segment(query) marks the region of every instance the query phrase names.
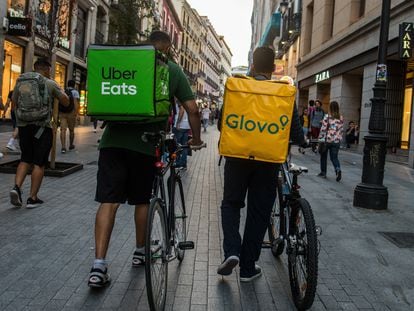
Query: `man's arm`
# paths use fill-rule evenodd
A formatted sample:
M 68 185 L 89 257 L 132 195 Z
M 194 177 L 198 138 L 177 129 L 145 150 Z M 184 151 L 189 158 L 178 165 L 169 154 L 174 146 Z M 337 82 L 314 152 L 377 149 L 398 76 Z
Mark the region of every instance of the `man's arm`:
M 306 143 L 304 136 L 302 127 L 300 123 L 299 116 L 296 105 L 294 105 L 290 133 L 290 139 L 294 144 L 299 145 L 305 145 Z
M 201 145 L 203 142 L 201 141 L 200 134 L 201 123 L 199 114 L 198 109 L 196 103 L 194 99 L 191 100 L 183 101 L 182 105 L 186 111 L 187 112 L 189 121 L 193 136 L 191 143 L 192 145 L 197 146 Z

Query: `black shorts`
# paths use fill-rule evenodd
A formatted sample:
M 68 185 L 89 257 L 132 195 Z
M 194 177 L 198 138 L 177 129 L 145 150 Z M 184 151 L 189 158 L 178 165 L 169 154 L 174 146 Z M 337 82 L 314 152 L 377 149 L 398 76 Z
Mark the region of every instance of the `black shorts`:
M 21 155 L 21 161 L 27 163 L 34 164 L 43 167 L 48 163 L 48 158 L 52 146 L 53 138 L 52 128 L 44 128 L 42 135 L 38 138 L 35 137 L 40 127 L 35 125 L 28 125 L 23 127 L 19 127 L 19 132 Z
M 153 156 L 146 155 L 141 153 L 125 149 L 117 148 L 104 148 L 100 150 L 99 157 L 97 179 L 97 184 L 95 200 L 101 203 L 125 203 L 127 200 L 129 205 L 145 204 L 149 204 L 151 197 L 153 183 L 156 172 L 155 163 L 157 159 Z

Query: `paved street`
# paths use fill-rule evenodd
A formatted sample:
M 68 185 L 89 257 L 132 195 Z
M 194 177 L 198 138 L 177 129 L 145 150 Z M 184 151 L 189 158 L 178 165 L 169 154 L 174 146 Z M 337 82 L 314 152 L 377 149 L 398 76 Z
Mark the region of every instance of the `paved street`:
M 144 269 L 130 267 L 134 245 L 133 209 L 127 206 L 120 207 L 112 237 L 108 258 L 112 282 L 109 288 L 91 291 L 86 285 L 88 274 L 94 255 L 93 225 L 97 204 L 94 200 L 95 182 L 97 167 L 97 139 L 101 134 L 92 132 L 91 127 L 77 128 L 76 139 L 77 149 L 64 155 L 58 154 L 57 161 L 84 163 L 83 170 L 63 178 L 46 177 L 39 195 L 45 202 L 44 206 L 33 210 L 13 208 L 9 203 L 9 191 L 13 184 L 14 175 L 0 174 L 0 310 L 147 310 Z M 352 207 L 353 189 L 361 179 L 362 159 L 361 155 L 340 150 L 340 159 L 343 171 L 343 181 L 336 183 L 332 166 L 329 162 L 327 180 L 318 178 L 319 157 L 309 151 L 304 155 L 299 155 L 294 147 L 294 163 L 309 166 L 309 173 L 301 178 L 302 194 L 311 202 L 317 223 L 322 229 L 317 297 L 311 310 L 414 310 L 414 280 L 413 267 L 414 248 L 400 248 L 378 232 L 414 232 L 414 171 L 403 165 L 387 162 L 384 183 L 389 189 L 389 207 L 387 211 L 376 212 Z M 189 161 L 189 168 L 184 178 L 184 183 L 189 220 L 188 225 L 188 237 L 196 243 L 196 249 L 187 252 L 181 265 L 176 261 L 169 264 L 167 310 L 293 310 L 285 255 L 279 260 L 274 259 L 270 250 L 263 250 L 259 263 L 264 269 L 264 276 L 249 284 L 241 284 L 238 280 L 238 272 L 224 279 L 216 274 L 217 265 L 222 261 L 220 217 L 219 209 L 223 185 L 223 165 L 218 167 L 217 143 L 218 132 L 211 126 L 203 136 L 209 148 L 193 154 Z M 0 148 L 2 152 L 10 133 L 0 133 Z M 23 188 L 24 199 L 28 198 L 28 178 Z M 0 162 L 12 160 L 18 156 L 6 154 Z

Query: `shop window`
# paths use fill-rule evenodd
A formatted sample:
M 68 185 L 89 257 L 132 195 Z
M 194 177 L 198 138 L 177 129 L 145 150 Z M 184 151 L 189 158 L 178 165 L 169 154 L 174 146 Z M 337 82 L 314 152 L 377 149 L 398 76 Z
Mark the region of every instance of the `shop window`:
M 8 0 L 8 15 L 11 17 L 23 17 L 26 15 L 27 11 L 27 0 Z
M 66 66 L 58 62 L 56 62 L 55 71 L 55 77 L 54 79 L 58 84 L 60 87 L 65 88 L 66 67 Z
M 75 55 L 78 57 L 83 58 L 84 56 L 85 35 L 86 27 L 87 16 L 87 12 L 81 8 L 78 8 L 77 25 L 76 29 L 77 31 L 76 36 L 75 51 Z
M 4 103 L 6 102 L 9 91 L 13 90 L 17 80 L 18 76 L 22 73 L 23 63 L 23 59 L 24 49 L 20 46 L 13 43 L 9 41 L 5 40 L 4 48 L 5 52 L 4 59 L 3 71 L 2 98 Z M 9 109 L 7 117 L 10 117 L 10 111 Z
M 405 89 L 404 100 L 404 104 L 402 120 L 401 144 L 401 149 L 408 149 L 409 145 L 410 130 L 411 110 L 412 103 L 413 97 L 413 89 L 414 88 L 410 87 Z

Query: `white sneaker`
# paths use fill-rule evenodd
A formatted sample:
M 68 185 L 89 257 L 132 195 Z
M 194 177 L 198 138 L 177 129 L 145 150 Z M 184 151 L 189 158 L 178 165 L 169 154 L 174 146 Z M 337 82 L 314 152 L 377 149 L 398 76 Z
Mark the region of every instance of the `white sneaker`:
M 8 143 L 6 146 L 6 148 L 12 151 L 16 151 L 17 149 L 15 145 L 13 144 Z
M 4 156 L 3 153 L 0 152 L 0 159 Z

